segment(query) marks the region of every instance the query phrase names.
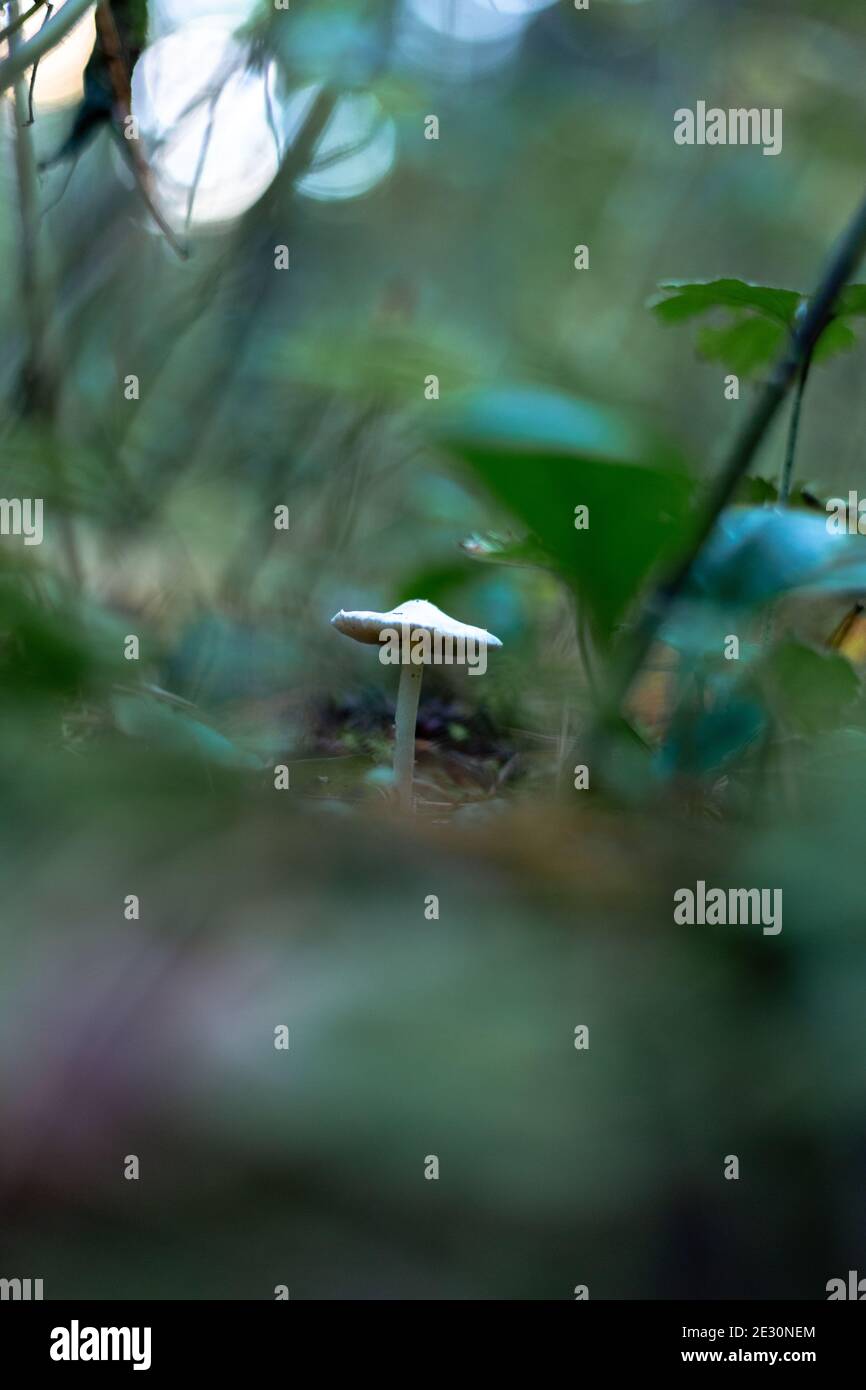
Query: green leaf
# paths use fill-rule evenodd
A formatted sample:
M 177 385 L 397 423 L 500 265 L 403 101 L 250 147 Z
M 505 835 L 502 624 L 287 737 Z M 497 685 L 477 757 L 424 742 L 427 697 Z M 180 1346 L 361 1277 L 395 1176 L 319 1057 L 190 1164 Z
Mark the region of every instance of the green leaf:
M 446 449 L 471 467 L 492 495 L 531 532 L 533 537 L 586 604 L 597 636 L 607 640 L 649 571 L 672 556 L 686 530 L 693 485 L 673 452 L 630 429 L 620 417 L 569 397 L 534 389 L 494 389 L 472 394 L 446 416 L 436 436 Z M 575 529 L 575 508 L 588 507 L 589 528 Z
M 649 306 L 661 321 L 668 323 L 681 322 L 717 308 L 751 310 L 777 322 L 784 327 L 790 327 L 803 296 L 797 291 L 766 286 L 731 278 L 709 281 L 688 281 L 670 280 L 659 283 L 659 293 L 650 302 Z
M 777 357 L 786 341 L 787 331 L 780 323 L 754 316 L 745 316 L 724 327 L 703 327 L 699 333 L 697 342 L 699 354 L 708 361 L 718 362 L 739 376 L 748 376 Z
M 819 362 L 828 360 L 832 357 L 853 349 L 857 340 L 853 329 L 836 317 L 827 325 L 817 343 L 813 353 L 813 361 Z
M 734 320 L 724 325 L 703 327 L 698 338 L 698 352 L 708 360 L 720 362 L 737 375 L 748 376 L 770 363 L 778 356 L 793 325 L 798 308 L 807 302 L 807 297 L 797 291 L 755 284 L 736 279 L 721 279 L 710 281 L 666 281 L 659 284 L 659 292 L 648 304 L 662 323 L 679 323 L 719 310 L 734 311 Z M 855 346 L 856 338 L 853 329 L 842 321 L 847 316 L 866 316 L 866 285 L 848 286 L 840 298 L 835 314 L 824 330 L 814 350 L 813 361 L 825 361 Z
M 54 611 L 30 599 L 22 590 L 12 575 L 4 573 L 0 578 L 0 699 L 16 698 L 29 701 L 53 697 L 74 698 L 95 682 L 98 675 L 98 659 L 88 642 L 87 635 L 71 607 L 64 606 Z
M 866 315 L 866 284 L 848 285 L 837 301 L 836 313 L 837 317 L 854 316 L 861 316 Z
M 772 651 L 763 671 L 773 703 L 782 711 L 786 723 L 800 732 L 809 734 L 834 727 L 842 722 L 860 691 L 860 682 L 849 662 L 837 653 L 830 651 L 819 651 L 791 639 Z
M 778 487 L 774 481 L 755 475 L 748 475 L 739 482 L 736 497 L 738 502 L 749 505 L 761 505 L 774 502 L 778 499 Z

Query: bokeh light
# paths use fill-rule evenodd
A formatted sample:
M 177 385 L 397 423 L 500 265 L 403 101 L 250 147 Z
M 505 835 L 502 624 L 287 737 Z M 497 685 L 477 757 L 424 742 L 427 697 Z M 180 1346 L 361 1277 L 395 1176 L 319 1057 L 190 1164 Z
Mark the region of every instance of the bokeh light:
M 515 55 L 532 13 L 526 8 L 505 10 L 494 8 L 488 0 L 423 0 L 404 0 L 396 23 L 395 42 L 400 58 L 416 68 L 443 79 L 462 81 L 499 67 Z M 513 7 L 519 0 L 505 0 Z
M 293 142 L 320 88 L 312 83 L 281 100 L 272 67 L 263 72 L 246 67 L 244 52 L 226 28 L 209 22 L 186 25 L 154 43 L 143 55 L 133 74 L 133 109 L 156 181 L 156 192 L 163 212 L 174 227 L 198 227 L 228 222 L 254 203 L 273 180 L 285 151 Z M 396 149 L 395 125 L 372 95 L 360 93 L 342 96 L 317 146 L 312 166 L 297 186 L 302 195 L 322 201 L 361 196 L 386 176 L 394 162 Z
M 259 71 L 246 67 L 244 51 L 225 27 L 191 23 L 159 40 L 145 51 L 135 68 L 132 83 L 132 107 L 156 181 L 156 191 L 164 214 L 174 226 L 217 224 L 232 220 L 258 199 L 276 175 L 284 145 L 284 132 L 280 106 L 276 98 L 274 68 Z
M 366 93 L 354 93 L 340 98 L 317 146 L 310 171 L 298 182 L 298 190 L 302 195 L 323 201 L 354 198 L 367 192 L 387 176 L 394 163 L 396 152 L 396 133 L 393 120 L 384 113 L 376 98 Z M 315 84 L 293 93 L 285 107 L 284 119 L 290 141 L 304 119 L 319 89 Z
M 556 4 L 558 0 L 476 0 L 476 4 L 502 15 L 508 15 L 531 16 L 551 7 Z
M 149 29 L 151 40 L 158 39 L 191 22 L 204 21 L 234 29 L 243 24 L 258 7 L 258 0 L 150 0 L 148 11 Z

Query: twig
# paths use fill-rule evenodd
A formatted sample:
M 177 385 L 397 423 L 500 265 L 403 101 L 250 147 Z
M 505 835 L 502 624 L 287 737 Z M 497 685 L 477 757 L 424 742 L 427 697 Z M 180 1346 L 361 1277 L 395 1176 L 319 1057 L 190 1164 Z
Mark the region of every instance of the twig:
M 75 156 L 71 162 L 60 192 L 53 201 L 43 206 L 40 215 L 40 222 L 60 203 L 68 188 L 77 165 L 79 156 Z
M 786 452 L 779 489 L 779 502 L 784 505 L 789 497 L 798 438 L 801 409 L 805 389 L 811 365 L 813 353 L 811 351 L 804 361 L 800 369 L 787 439 Z
M 68 0 L 56 16 L 43 26 L 37 35 L 25 42 L 20 43 L 0 66 L 0 93 L 11 86 L 64 38 L 92 4 L 94 0 Z
M 587 687 L 593 702 L 597 707 L 599 700 L 599 691 L 591 646 L 591 634 L 587 616 L 581 605 L 575 603 L 574 608 L 575 631 L 577 643 Z
M 189 247 L 180 242 L 167 220 L 158 207 L 147 186 L 148 167 L 142 162 L 130 148 L 132 141 L 128 140 L 116 127 L 112 126 L 112 134 L 132 174 L 137 189 L 143 200 L 148 211 L 168 244 L 180 260 L 187 261 L 190 256 Z
M 4 30 L 0 31 L 0 43 L 8 40 L 10 36 L 15 33 L 45 4 L 50 0 L 37 0 L 30 9 L 14 18 L 10 22 Z
M 96 25 L 98 38 L 106 57 L 114 104 L 112 131 L 135 179 L 136 185 L 153 219 L 174 252 L 184 261 L 189 257 L 189 250 L 180 243 L 159 208 L 150 190 L 150 169 L 136 141 L 127 139 L 123 130 L 131 111 L 131 77 L 112 10 L 110 0 L 99 0 L 96 12 Z
M 274 115 L 269 85 L 269 71 L 266 67 L 264 72 L 263 89 L 266 118 L 274 143 L 276 157 L 279 162 L 282 158 L 282 146 Z
M 24 115 L 28 100 L 23 79 L 27 68 L 22 68 L 15 83 L 14 92 L 16 124 L 15 141 L 21 227 L 21 290 L 27 338 L 27 347 L 23 370 L 24 413 L 33 413 L 48 424 L 47 448 L 61 491 L 65 492 L 64 470 L 53 429 L 56 400 L 56 382 L 53 363 L 49 361 L 46 344 L 48 318 L 44 278 L 40 275 L 38 246 L 39 228 L 37 178 L 31 131 Z M 60 538 L 74 587 L 81 588 L 82 571 L 72 519 L 64 511 L 59 520 Z M 9 38 L 10 62 L 14 62 L 18 54 L 25 46 L 15 32 Z M 14 20 L 18 7 L 18 0 L 14 0 L 10 10 Z
M 23 71 L 14 87 L 15 153 L 20 224 L 20 291 L 27 342 L 22 374 L 26 409 L 45 406 L 50 389 L 48 384 L 44 349 L 46 321 L 44 296 L 38 268 L 38 239 L 39 231 L 37 175 L 31 133 L 26 118 L 27 96 Z M 10 61 L 23 44 L 14 31 L 9 37 Z M 18 0 L 14 0 L 9 10 L 14 20 L 18 10 Z
M 557 744 L 557 751 L 555 785 L 557 793 L 561 792 L 565 778 L 565 768 L 568 751 L 570 744 L 570 710 L 569 701 L 566 696 L 562 701 L 561 707 L 560 728 Z
M 39 59 L 34 64 L 31 74 L 28 93 L 28 116 L 27 125 L 33 125 L 35 120 L 33 103 L 34 97 L 35 84 L 39 65 Z M 43 29 L 45 24 L 50 18 L 53 11 L 54 7 L 50 0 L 46 0 L 46 15 L 42 27 Z
M 218 91 L 212 98 L 208 114 L 207 125 L 199 152 L 196 166 L 188 197 L 185 224 L 185 230 L 189 232 L 191 225 L 195 200 L 203 173 L 212 137 L 215 119 L 216 109 L 220 94 Z

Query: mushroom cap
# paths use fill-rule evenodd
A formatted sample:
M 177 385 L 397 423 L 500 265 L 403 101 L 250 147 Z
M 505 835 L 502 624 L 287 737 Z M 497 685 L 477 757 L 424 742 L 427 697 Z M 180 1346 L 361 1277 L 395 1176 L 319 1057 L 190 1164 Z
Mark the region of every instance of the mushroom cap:
M 473 640 L 480 645 L 489 648 L 499 648 L 503 643 L 489 631 L 459 622 L 428 601 L 415 599 L 409 601 L 386 613 L 362 610 L 356 611 L 339 611 L 330 621 L 342 633 L 362 643 L 379 644 L 382 633 L 407 626 L 413 631 L 423 630 L 446 637 Z

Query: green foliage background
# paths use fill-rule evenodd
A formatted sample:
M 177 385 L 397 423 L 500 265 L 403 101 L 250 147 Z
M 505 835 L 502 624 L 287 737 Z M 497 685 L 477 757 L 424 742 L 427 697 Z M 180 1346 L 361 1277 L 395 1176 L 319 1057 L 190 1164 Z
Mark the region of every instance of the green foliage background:
M 786 333 L 783 323 L 723 303 L 677 328 L 677 283 L 734 282 L 806 293 L 864 189 L 866 14 L 854 0 L 595 0 L 585 14 L 563 3 L 539 16 L 510 66 L 467 83 L 425 77 L 393 55 L 395 5 L 294 0 L 288 20 L 263 4 L 246 31 L 255 56 L 274 55 L 286 80 L 374 91 L 398 126 L 399 158 L 390 180 L 363 199 L 326 205 L 297 196 L 290 162 L 255 208 L 176 259 L 120 177 L 107 129 L 86 150 L 59 201 L 66 168 L 42 175 L 37 246 L 48 400 L 25 406 L 28 322 L 10 108 L 0 175 L 0 496 L 44 496 L 48 529 L 42 548 L 0 542 L 0 813 L 4 874 L 0 935 L 0 1185 L 3 1273 L 45 1278 L 46 1297 L 267 1298 L 284 1282 L 294 1298 L 568 1298 L 584 1282 L 592 1297 L 823 1298 L 827 1280 L 864 1265 L 864 942 L 861 879 L 866 730 L 858 660 L 825 642 L 865 585 L 857 537 L 825 558 L 823 519 L 767 508 L 753 532 L 737 513 L 708 550 L 596 786 L 589 739 L 600 690 L 652 576 L 685 544 L 694 502 Z M 371 651 L 339 638 L 327 621 L 337 608 L 383 608 L 420 596 L 503 638 L 482 681 L 447 672 L 428 681 L 419 721 L 417 822 L 393 815 L 388 784 L 394 688 Z M 862 484 L 865 362 L 856 293 L 804 398 L 796 474 L 820 499 Z M 784 153 L 674 146 L 673 110 L 697 102 L 784 108 Z M 672 893 L 696 883 L 783 888 L 785 929 L 674 926 Z M 774 499 L 786 441 L 780 418 L 740 499 L 756 508 Z M 33 136 L 40 159 L 61 146 L 71 115 L 38 113 Z M 744 635 L 735 676 L 718 643 L 732 630 Z M 591 507 L 587 545 L 576 550 L 574 505 Z M 572 767 L 590 758 L 591 792 L 572 791 Z M 741 401 L 724 399 L 724 371 L 740 369 Z M 290 766 L 292 793 L 273 791 L 273 764 Z M 291 272 L 274 272 L 274 244 L 291 246 Z M 127 1153 L 140 1155 L 142 1180 L 122 1180 Z M 273 532 L 277 503 L 290 505 L 291 531 Z M 123 660 L 126 634 L 141 636 L 141 661 Z M 723 1181 L 725 1155 L 740 1156 L 741 1181 Z M 440 1156 L 440 1182 L 423 1181 L 425 1155 Z M 441 401 L 424 401 L 423 379 L 440 375 Z M 123 920 L 128 893 L 141 896 L 141 921 Z M 272 1048 L 277 1024 L 291 1027 L 290 1052 Z M 574 271 L 576 243 L 590 246 L 590 271 Z M 440 141 L 422 138 L 429 111 L 440 115 Z M 124 400 L 126 374 L 140 376 L 141 400 Z M 576 1025 L 590 1025 L 590 1050 L 574 1051 Z M 426 895 L 440 897 L 440 921 L 424 919 Z M 771 299 L 789 323 L 798 299 Z

